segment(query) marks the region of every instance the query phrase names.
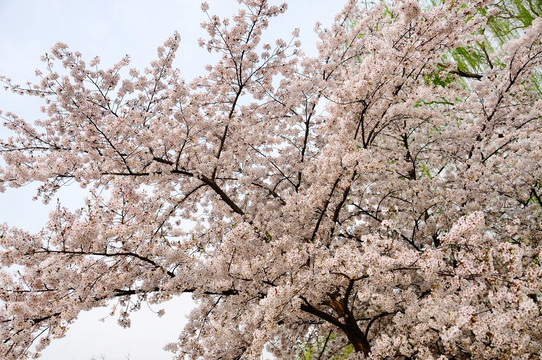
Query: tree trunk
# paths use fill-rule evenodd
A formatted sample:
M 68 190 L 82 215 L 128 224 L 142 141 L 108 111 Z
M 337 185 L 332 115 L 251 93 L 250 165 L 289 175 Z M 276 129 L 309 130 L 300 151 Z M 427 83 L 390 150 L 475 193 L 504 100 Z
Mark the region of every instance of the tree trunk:
M 346 324 L 340 329 L 344 331 L 349 341 L 353 344 L 355 352 L 362 352 L 366 355 L 370 354 L 371 349 L 370 345 L 366 337 L 366 335 L 359 327 L 356 321 L 352 318 L 348 316 L 346 319 Z

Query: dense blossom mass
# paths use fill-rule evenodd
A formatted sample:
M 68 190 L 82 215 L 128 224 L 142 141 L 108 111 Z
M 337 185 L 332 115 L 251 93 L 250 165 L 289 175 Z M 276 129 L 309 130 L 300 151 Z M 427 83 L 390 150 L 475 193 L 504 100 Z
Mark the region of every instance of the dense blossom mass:
M 291 38 L 263 44 L 262 34 L 271 19 L 286 10 L 286 5 L 272 6 L 265 0 L 239 0 L 242 9 L 229 20 L 210 15 L 203 25 L 210 36 L 199 44 L 221 58 L 191 82 L 185 81 L 171 64 L 181 38 L 176 33 L 158 49 L 158 58 L 144 71 L 130 69 L 127 57 L 108 70 L 101 69 L 98 57 L 86 64 L 81 55 L 59 42 L 47 57 L 37 83 L 22 87 L 3 77 L 6 87 L 22 94 L 44 97 L 43 119 L 32 122 L 4 112 L 3 123 L 14 135 L 1 141 L 0 188 L 14 188 L 38 181 L 38 197 L 47 202 L 63 184 L 77 183 L 89 193 L 84 208 L 72 210 L 58 206 L 41 232 L 33 234 L 7 225 L 0 226 L 0 358 L 21 360 L 40 351 L 54 338 L 62 337 L 81 311 L 111 304 L 122 326 L 130 326 L 130 315 L 142 302 L 159 303 L 189 291 L 198 304 L 177 342 L 166 346 L 179 359 L 257 359 L 266 348 L 277 359 L 532 359 L 542 352 L 542 99 L 538 82 L 542 60 L 542 19 L 535 16 L 511 37 L 490 37 L 486 31 L 503 10 L 503 1 L 444 1 L 430 6 L 411 1 L 365 3 L 350 0 L 329 29 L 316 27 L 320 40 L 315 58 L 304 55 L 295 30 Z M 476 54 L 479 63 L 465 65 Z

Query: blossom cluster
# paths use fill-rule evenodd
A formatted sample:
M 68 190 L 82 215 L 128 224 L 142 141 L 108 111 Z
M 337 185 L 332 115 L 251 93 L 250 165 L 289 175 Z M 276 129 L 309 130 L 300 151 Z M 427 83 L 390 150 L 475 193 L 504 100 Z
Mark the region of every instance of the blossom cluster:
M 318 56 L 303 56 L 295 29 L 292 39 L 262 45 L 261 38 L 271 19 L 286 10 L 286 5 L 272 6 L 265 0 L 240 0 L 242 9 L 229 20 L 210 15 L 203 25 L 209 36 L 199 44 L 221 58 L 194 81 L 186 81 L 172 65 L 181 37 L 176 33 L 159 48 L 157 58 L 143 71 L 129 68 L 128 56 L 110 69 L 101 69 L 98 57 L 86 64 L 81 55 L 60 42 L 54 47 L 36 84 L 24 87 L 2 78 L 7 87 L 23 95 L 44 97 L 43 119 L 33 123 L 6 112 L 1 119 L 14 136 L 0 141 L 0 190 L 39 181 L 38 197 L 48 202 L 60 187 L 74 181 L 89 191 L 84 208 L 73 211 L 58 205 L 45 228 L 35 234 L 3 224 L 0 229 L 0 352 L 6 360 L 33 356 L 31 344 L 39 337 L 38 352 L 54 338 L 62 337 L 81 311 L 112 303 L 122 326 L 130 326 L 130 314 L 144 302 L 159 303 L 188 291 L 198 303 L 178 341 L 166 347 L 179 359 L 257 359 L 266 347 L 278 359 L 294 359 L 300 350 L 315 344 L 315 358 L 340 358 L 348 345 L 353 350 L 348 359 L 486 359 L 531 358 L 542 352 L 542 117 L 542 99 L 533 82 L 542 64 L 542 20 L 536 18 L 518 38 L 508 41 L 499 52 L 487 53 L 487 67 L 472 75 L 450 60 L 450 49 L 466 48 L 480 40 L 480 28 L 486 27 L 492 4 L 486 0 L 446 2 L 423 10 L 415 0 L 394 5 L 381 1 L 368 8 L 361 2 L 350 0 L 329 29 L 318 28 Z

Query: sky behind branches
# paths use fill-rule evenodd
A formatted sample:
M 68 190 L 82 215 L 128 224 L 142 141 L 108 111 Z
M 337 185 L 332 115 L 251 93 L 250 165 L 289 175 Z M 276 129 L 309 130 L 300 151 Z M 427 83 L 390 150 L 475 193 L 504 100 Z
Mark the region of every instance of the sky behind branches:
M 58 40 L 68 44 L 71 50 L 80 51 L 87 62 L 99 54 L 103 67 L 109 67 L 129 53 L 132 67 L 142 69 L 156 57 L 156 48 L 177 30 L 182 40 L 176 63 L 185 78 L 190 79 L 202 73 L 205 64 L 213 62 L 213 57 L 197 46 L 197 39 L 206 35 L 199 24 L 206 19 L 198 0 L 113 0 L 74 1 L 64 0 L 0 0 L 0 55 L 0 75 L 8 76 L 20 84 L 34 80 L 34 69 L 45 68 L 39 60 Z M 133 315 L 131 329 L 123 329 L 116 325 L 116 317 L 108 317 L 102 322 L 97 320 L 108 316 L 108 310 L 104 308 L 82 313 L 63 339 L 54 341 L 43 353 L 42 360 L 88 360 L 102 356 L 109 360 L 150 360 L 172 359 L 170 354 L 162 350 L 164 345 L 175 340 L 186 321 L 185 317 L 192 305 L 189 294 L 159 306 L 154 305 Z M 271 22 L 265 41 L 281 37 L 288 40 L 293 29 L 299 27 L 304 51 L 310 55 L 315 54 L 316 37 L 312 31 L 317 20 L 328 26 L 344 1 L 308 0 L 291 0 L 287 13 Z M 56 200 L 47 205 L 32 200 L 37 186 L 31 184 L 21 189 L 12 189 L 0 194 L 0 222 L 37 232 L 46 222 L 48 211 L 56 205 Z M 16 95 L 0 90 L 0 110 L 13 112 L 27 120 L 40 119 L 40 100 Z M 58 199 L 61 204 L 74 208 L 83 204 L 84 193 L 74 185 L 59 192 Z M 233 14 L 238 5 L 235 0 L 209 0 L 210 12 L 221 16 Z M 159 319 L 154 313 L 165 308 L 166 315 Z M 0 127 L 0 137 L 8 137 L 8 132 Z

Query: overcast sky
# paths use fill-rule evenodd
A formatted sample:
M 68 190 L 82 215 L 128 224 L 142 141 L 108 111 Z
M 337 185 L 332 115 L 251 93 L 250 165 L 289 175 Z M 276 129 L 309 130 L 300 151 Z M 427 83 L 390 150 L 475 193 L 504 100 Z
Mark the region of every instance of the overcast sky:
M 205 64 L 211 61 L 205 50 L 198 48 L 197 39 L 206 35 L 199 25 L 206 16 L 200 11 L 200 0 L 95 0 L 91 1 L 59 0 L 0 0 L 0 75 L 5 75 L 20 83 L 33 80 L 34 69 L 43 68 L 40 59 L 56 42 L 61 41 L 68 44 L 71 49 L 80 51 L 88 61 L 98 54 L 104 66 L 111 65 L 127 54 L 131 55 L 131 67 L 144 68 L 155 56 L 155 49 L 176 30 L 181 34 L 182 41 L 176 64 L 188 79 L 200 74 Z M 107 315 L 107 310 L 99 309 L 81 314 L 76 322 L 72 325 L 65 338 L 55 341 L 44 351 L 42 360 L 82 360 L 99 359 L 102 355 L 108 360 L 151 360 L 171 359 L 171 354 L 162 350 L 164 345 L 175 340 L 186 322 L 185 316 L 193 304 L 188 295 L 151 309 L 143 309 L 132 317 L 132 326 L 129 330 L 118 327 L 115 318 L 108 318 L 103 322 L 97 321 Z M 328 25 L 343 5 L 344 0 L 290 0 L 287 13 L 271 22 L 269 33 L 274 37 L 289 38 L 292 30 L 298 26 L 301 30 L 301 39 L 307 53 L 314 54 L 315 37 L 313 30 L 316 20 Z M 46 221 L 49 207 L 31 200 L 35 187 L 30 185 L 22 189 L 10 190 L 0 194 L 0 221 L 32 231 L 40 229 Z M 13 95 L 0 89 L 0 110 L 13 112 L 28 120 L 33 120 L 40 117 L 38 100 Z M 211 12 L 222 16 L 233 13 L 238 5 L 235 0 L 208 0 Z M 59 192 L 60 201 L 69 206 L 76 206 L 82 202 L 82 194 L 76 187 Z M 159 319 L 153 312 L 165 308 L 167 314 Z M 0 138 L 8 133 L 0 127 Z

